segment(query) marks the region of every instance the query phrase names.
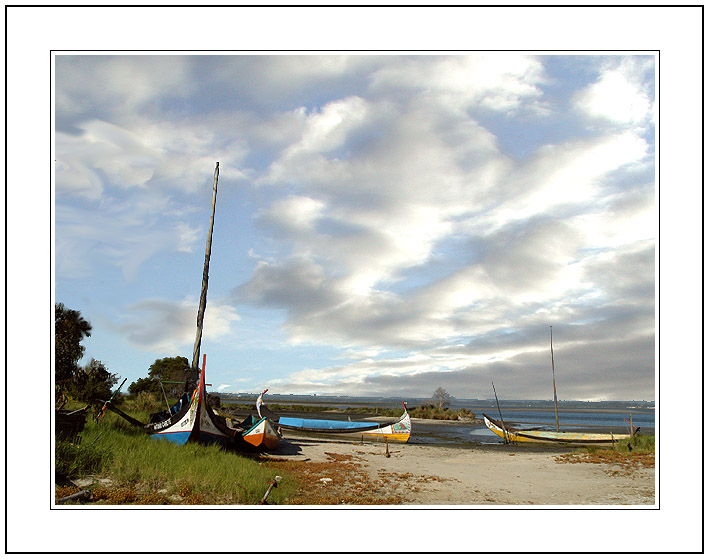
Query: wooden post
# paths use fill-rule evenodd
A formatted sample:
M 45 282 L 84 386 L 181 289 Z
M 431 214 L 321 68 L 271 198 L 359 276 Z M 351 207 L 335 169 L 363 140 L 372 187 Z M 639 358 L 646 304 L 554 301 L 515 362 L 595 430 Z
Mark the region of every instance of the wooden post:
M 555 409 L 556 431 L 560 432 L 559 431 L 559 427 L 558 410 L 556 389 L 554 367 L 554 358 L 552 342 L 552 326 L 550 326 L 550 343 L 552 363 L 553 387 L 553 392 Z
M 216 200 L 219 169 L 219 162 L 216 162 L 214 175 L 212 205 L 210 223 L 206 245 L 200 301 L 197 318 L 197 325 L 196 338 L 193 351 L 193 356 L 191 365 L 194 378 L 194 372 L 199 370 L 199 362 L 200 350 L 203 327 L 203 322 L 206 306 L 209 272 L 209 263 L 210 259 Z
M 267 499 L 270 493 L 273 488 L 278 486 L 278 482 L 283 478 L 280 476 L 276 476 L 274 480 L 271 481 L 267 490 L 260 503 L 260 505 L 263 505 L 267 503 Z

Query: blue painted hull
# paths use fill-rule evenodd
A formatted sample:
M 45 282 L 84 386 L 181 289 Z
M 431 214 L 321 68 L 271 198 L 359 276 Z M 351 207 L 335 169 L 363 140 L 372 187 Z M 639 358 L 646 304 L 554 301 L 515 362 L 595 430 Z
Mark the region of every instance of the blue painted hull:
M 191 432 L 167 432 L 165 433 L 161 433 L 151 434 L 151 437 L 157 439 L 164 439 L 171 442 L 176 444 L 181 445 L 185 444 L 188 440 L 190 436 Z
M 376 429 L 379 424 L 371 422 L 358 422 L 335 420 L 305 418 L 279 417 L 278 424 L 287 428 L 297 428 L 328 431 L 333 430 L 361 430 Z

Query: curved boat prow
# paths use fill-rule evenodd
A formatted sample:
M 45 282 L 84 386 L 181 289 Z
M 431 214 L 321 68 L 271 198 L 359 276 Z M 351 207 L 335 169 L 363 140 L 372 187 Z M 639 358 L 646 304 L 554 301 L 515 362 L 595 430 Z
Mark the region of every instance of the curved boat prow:
M 203 408 L 203 399 L 205 367 L 205 359 L 203 363 L 197 386 L 189 398 L 186 392 L 171 409 L 172 414 L 168 418 L 151 423 L 144 426 L 145 431 L 152 437 L 158 439 L 164 439 L 180 445 L 200 438 L 200 424 L 199 417 Z

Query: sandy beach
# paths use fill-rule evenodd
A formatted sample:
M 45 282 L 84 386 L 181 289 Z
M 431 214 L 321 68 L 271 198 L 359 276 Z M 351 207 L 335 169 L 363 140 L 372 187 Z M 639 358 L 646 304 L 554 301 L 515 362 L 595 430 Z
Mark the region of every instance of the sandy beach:
M 377 485 L 379 494 L 400 497 L 403 505 L 507 505 L 566 505 L 602 505 L 606 506 L 635 505 L 653 506 L 655 502 L 655 469 L 635 463 L 620 464 L 616 463 L 575 462 L 571 448 L 537 449 L 533 446 L 505 446 L 501 445 L 468 447 L 447 446 L 374 442 L 316 440 L 299 436 L 284 439 L 281 448 L 270 455 L 273 459 L 347 465 Z M 349 493 L 356 494 L 363 479 L 360 475 L 353 483 L 341 480 L 339 484 L 350 484 Z M 323 485 L 338 484 L 326 476 L 314 482 Z

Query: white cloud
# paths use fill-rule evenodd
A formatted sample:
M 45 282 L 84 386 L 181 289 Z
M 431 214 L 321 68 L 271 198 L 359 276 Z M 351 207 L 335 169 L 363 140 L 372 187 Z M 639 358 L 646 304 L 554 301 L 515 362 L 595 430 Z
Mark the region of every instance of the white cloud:
M 607 175 L 646 158 L 646 141 L 631 133 L 620 133 L 543 147 L 522 167 L 514 168 L 498 151 L 489 133 L 470 121 L 441 128 L 451 115 L 434 104 L 430 111 L 401 115 L 397 122 L 371 120 L 369 126 L 377 126 L 388 142 L 377 143 L 383 149 L 355 155 L 344 162 L 317 154 L 323 163 L 318 175 L 281 160 L 284 177 L 297 175 L 302 188 L 309 196 L 291 197 L 273 205 L 262 224 L 287 237 L 300 261 L 281 266 L 276 262 L 261 264 L 244 289 L 250 300 L 289 311 L 288 330 L 294 342 L 328 340 L 335 344 L 394 344 L 406 347 L 452 336 L 467 336 L 504 326 L 514 307 L 532 305 L 532 311 L 543 308 L 550 299 L 557 300 L 591 288 L 582 281 L 578 261 L 588 239 L 586 228 L 598 227 L 581 217 L 600 213 L 609 202 Z M 433 261 L 438 246 L 454 236 L 473 236 L 468 261 L 450 264 L 451 272 L 400 295 L 392 291 L 399 281 L 408 279 L 412 269 Z M 473 305 L 487 324 L 466 315 Z M 505 302 L 499 312 L 491 314 L 480 309 Z M 321 171 L 331 164 L 338 169 L 326 178 Z M 375 108 L 368 111 L 374 120 L 381 116 Z M 619 232 L 625 228 L 612 220 L 615 227 Z M 640 233 L 623 230 L 632 238 Z M 624 200 L 623 190 L 615 196 Z
M 56 100 L 57 110 L 62 116 L 85 114 L 87 110 L 99 108 L 107 113 L 122 112 L 133 112 L 163 96 L 185 97 L 195 91 L 197 83 L 187 78 L 191 67 L 191 57 L 175 56 L 110 56 L 82 56 L 62 55 L 56 57 Z
M 575 106 L 586 115 L 594 119 L 603 119 L 620 125 L 641 124 L 651 118 L 652 101 L 649 95 L 648 73 L 653 73 L 653 59 L 648 57 L 626 57 L 614 66 L 604 68 L 601 72 L 598 80 L 579 92 L 574 99 Z
M 373 73 L 371 86 L 375 92 L 392 88 L 411 88 L 427 94 L 434 93 L 453 106 L 477 106 L 500 112 L 513 112 L 526 105 L 531 108 L 537 108 L 535 102 L 542 92 L 537 86 L 544 81 L 543 68 L 539 61 L 532 57 L 514 54 L 489 54 L 443 57 L 431 56 L 407 57 L 385 66 Z
M 586 212 L 588 207 L 594 207 L 604 186 L 603 181 L 609 173 L 643 160 L 647 155 L 648 146 L 643 139 L 630 131 L 584 140 L 578 140 L 559 145 L 547 145 L 540 149 L 528 163 L 515 170 L 506 178 L 500 206 L 484 218 L 485 227 L 499 228 L 512 221 L 525 219 L 537 214 L 553 212 L 557 208 L 572 204 L 580 205 L 582 212 Z
M 338 364 L 293 371 L 286 362 L 274 382 L 290 388 L 380 392 L 401 383 L 425 388 L 441 376 L 463 386 L 467 377 L 517 369 L 528 359 L 537 360 L 536 328 L 559 322 L 588 328 L 583 334 L 596 341 L 632 338 L 638 355 L 648 332 L 653 263 L 650 247 L 655 236 L 651 126 L 653 58 L 606 58 L 593 84 L 580 85 L 596 58 L 579 57 L 586 70 L 563 84 L 548 84 L 543 59 L 506 53 L 456 56 L 315 57 L 203 57 L 169 65 L 165 73 L 132 92 L 118 79 L 151 79 L 147 72 L 159 72 L 153 60 L 137 58 L 59 64 L 63 77 L 58 81 L 57 186 L 57 270 L 59 277 L 86 277 L 106 263 L 120 267 L 126 280 L 140 279 L 141 266 L 156 255 L 192 252 L 203 239 L 203 227 L 190 222 L 209 192 L 215 161 L 219 161 L 225 235 L 240 242 L 226 249 L 224 272 L 238 278 L 237 302 L 277 310 L 268 324 L 273 329 L 281 319 L 290 344 L 337 345 Z M 145 294 L 119 325 L 126 338 L 146 349 L 165 351 L 193 342 L 196 303 L 152 299 Z M 228 335 L 237 313 L 230 305 L 211 303 L 212 333 Z M 106 72 L 111 73 L 105 95 L 92 82 Z M 527 143 L 520 160 L 506 156 L 518 142 Z M 264 335 L 246 332 L 244 347 Z M 261 375 L 275 366 L 254 367 Z
M 157 353 L 174 353 L 182 346 L 194 343 L 196 331 L 197 302 L 191 298 L 178 302 L 159 299 L 151 299 L 136 303 L 127 308 L 124 314 L 114 328 L 122 333 L 131 344 L 143 350 L 147 350 Z M 239 316 L 232 306 L 216 302 L 210 302 L 205 311 L 203 331 L 203 340 L 217 341 L 226 336 L 230 331 L 232 323 L 239 320 Z
M 290 197 L 276 200 L 269 208 L 259 212 L 257 217 L 269 226 L 283 231 L 285 235 L 297 235 L 314 231 L 318 219 L 322 217 L 325 203 L 306 196 L 290 196 Z

